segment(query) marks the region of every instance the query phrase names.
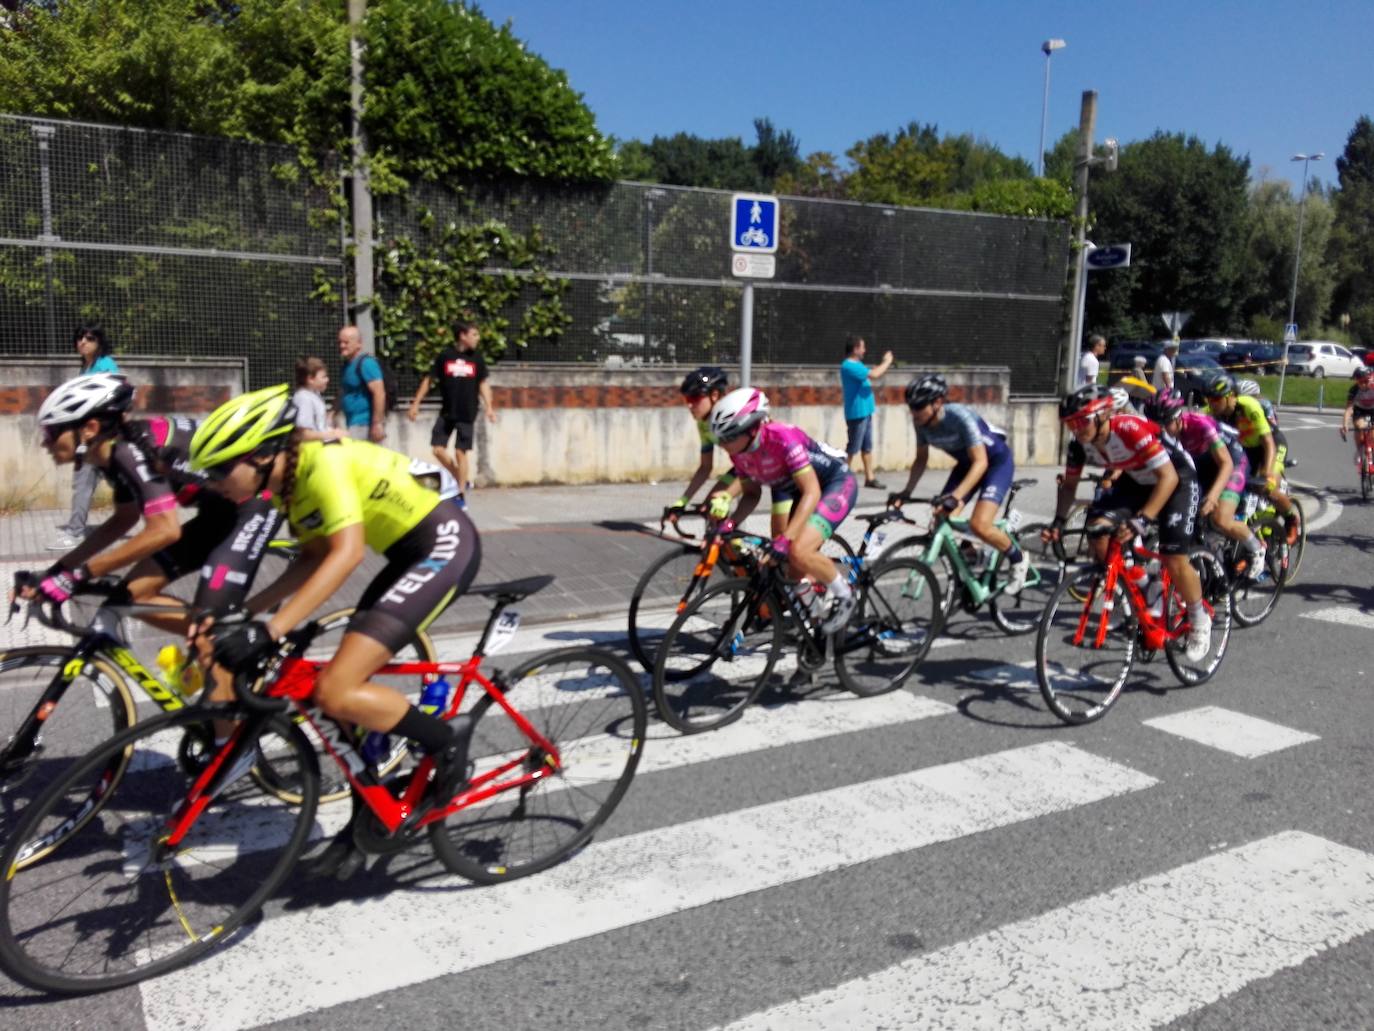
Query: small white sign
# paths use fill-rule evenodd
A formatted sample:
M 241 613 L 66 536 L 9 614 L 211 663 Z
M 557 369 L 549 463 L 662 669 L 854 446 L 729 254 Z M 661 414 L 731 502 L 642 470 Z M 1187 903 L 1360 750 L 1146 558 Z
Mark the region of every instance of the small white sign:
M 732 255 L 731 270 L 734 276 L 744 278 L 757 278 L 770 279 L 775 277 L 776 259 L 770 254 L 737 253 Z

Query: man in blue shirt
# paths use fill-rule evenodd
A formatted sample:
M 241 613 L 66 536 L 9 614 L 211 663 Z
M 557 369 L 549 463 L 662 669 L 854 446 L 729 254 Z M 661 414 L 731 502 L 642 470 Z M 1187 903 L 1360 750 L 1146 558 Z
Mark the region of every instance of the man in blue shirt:
M 343 416 L 349 437 L 382 443 L 385 437 L 385 386 L 380 365 L 374 356 L 363 354 L 361 334 L 357 326 L 350 325 L 342 328 L 338 335 L 339 353 L 344 362 L 341 378 L 338 410 Z
M 881 363 L 871 369 L 864 364 L 863 359 L 866 352 L 866 343 L 862 337 L 851 335 L 845 343 L 845 359 L 839 367 L 844 400 L 844 413 L 848 431 L 847 453 L 851 470 L 854 466 L 856 455 L 861 456 L 864 473 L 864 486 L 881 490 L 884 486 L 873 478 L 873 453 L 872 422 L 875 406 L 871 382 L 880 379 L 892 365 L 893 355 L 891 351 L 884 352 Z

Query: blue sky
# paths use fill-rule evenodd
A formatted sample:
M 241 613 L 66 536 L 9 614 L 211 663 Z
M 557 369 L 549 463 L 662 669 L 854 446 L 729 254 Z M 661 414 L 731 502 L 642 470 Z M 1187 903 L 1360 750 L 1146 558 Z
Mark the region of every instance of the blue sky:
M 1052 58 L 1047 144 L 1077 124 L 1082 91 L 1098 91 L 1097 138 L 1142 139 L 1159 129 L 1188 133 L 1251 158 L 1251 175 L 1295 180 L 1300 168 L 1288 159 L 1296 151 L 1327 153 L 1310 167 L 1314 177 L 1334 179 L 1334 161 L 1359 115 L 1374 115 L 1374 0 L 1249 0 L 1081 0 L 1075 3 L 1028 0 L 789 0 L 671 2 L 667 0 L 491 0 L 479 6 L 498 25 L 511 18 L 515 34 L 553 66 L 564 70 L 595 114 L 601 131 L 625 140 L 684 131 L 706 137 L 738 136 L 751 144 L 754 118 L 764 116 L 798 136 L 803 154 L 826 149 L 841 157 L 854 141 L 916 121 L 937 123 L 942 133 L 971 133 L 1034 163 L 1039 140 L 1045 59 L 1039 45 L 1052 36 L 1068 41 Z

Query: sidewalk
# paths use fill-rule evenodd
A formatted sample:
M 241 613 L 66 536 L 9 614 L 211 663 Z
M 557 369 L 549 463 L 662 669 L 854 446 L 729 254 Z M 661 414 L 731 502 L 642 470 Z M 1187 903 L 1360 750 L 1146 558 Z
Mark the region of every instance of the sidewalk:
M 611 484 L 477 489 L 471 493 L 468 511 L 481 532 L 482 556 L 479 584 L 545 574 L 557 576 L 555 583 L 519 605 L 526 624 L 626 613 L 631 594 L 643 570 L 670 545 L 654 536 L 663 506 L 675 500 L 682 485 L 675 481 L 657 484 Z M 37 510 L 0 516 L 0 578 L 7 583 L 17 568 L 45 568 L 59 553 L 44 550 L 66 512 Z M 1018 478 L 1038 480 L 1018 495 L 1017 506 L 1027 522 L 1047 518 L 1053 508 L 1057 466 L 1018 470 Z M 467 598 L 458 600 L 436 623 L 435 634 L 458 632 L 482 625 L 489 607 L 484 599 Z M 24 633 L 19 620 L 0 626 L 0 646 L 65 641 L 33 622 Z M 350 604 L 385 561 L 370 553 L 328 609 Z M 866 514 L 882 508 L 888 490 L 861 490 L 856 512 Z M 933 493 L 944 483 L 944 471 L 933 471 L 924 478 L 917 495 Z M 747 526 L 759 533 L 767 529 L 766 504 L 763 515 L 752 517 Z M 881 475 L 891 489 L 904 484 L 905 471 Z M 856 545 L 858 534 L 846 523 L 841 530 Z M 191 589 L 191 579 L 179 581 L 179 596 Z M 95 511 L 94 522 L 104 515 Z

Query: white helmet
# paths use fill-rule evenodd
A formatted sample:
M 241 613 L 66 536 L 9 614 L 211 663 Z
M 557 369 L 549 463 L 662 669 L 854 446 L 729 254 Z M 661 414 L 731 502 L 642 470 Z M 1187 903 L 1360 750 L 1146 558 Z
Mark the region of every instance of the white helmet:
M 38 415 L 38 425 L 45 427 L 66 425 L 92 418 L 120 414 L 131 408 L 135 389 L 124 376 L 110 373 L 96 373 L 76 377 L 65 382 L 51 392 L 42 403 Z
M 769 408 L 768 399 L 760 390 L 745 387 L 732 391 L 717 401 L 711 411 L 709 418 L 711 432 L 721 443 L 738 438 L 766 420 Z
M 1117 413 L 1131 410 L 1131 400 L 1127 391 L 1123 388 L 1114 386 L 1108 390 L 1112 401 L 1112 412 Z
M 1261 388 L 1257 381 L 1250 379 L 1238 379 L 1236 382 L 1236 393 L 1240 396 L 1245 396 L 1258 397 L 1261 393 Z

